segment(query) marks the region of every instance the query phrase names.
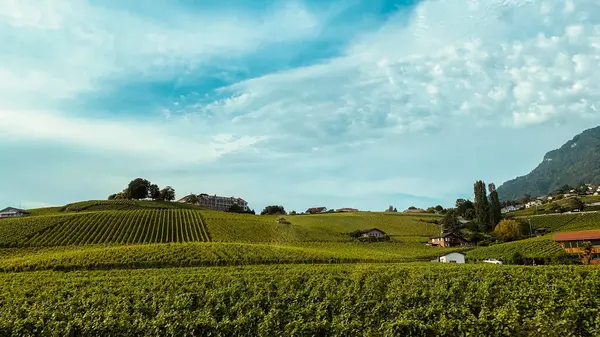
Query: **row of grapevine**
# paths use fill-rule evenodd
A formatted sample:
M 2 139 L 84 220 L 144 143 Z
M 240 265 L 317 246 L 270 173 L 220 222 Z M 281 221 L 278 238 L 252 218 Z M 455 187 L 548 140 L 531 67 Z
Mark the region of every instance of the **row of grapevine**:
M 0 247 L 17 247 L 23 245 L 23 243 L 60 224 L 68 221 L 73 217 L 69 216 L 42 216 L 38 217 L 29 217 L 6 219 L 0 219 Z
M 226 268 L 195 268 L 100 271 L 69 273 L 53 273 L 41 272 L 0 274 L 0 296 L 2 303 L 0 314 L 0 335 L 7 336 L 351 336 L 600 336 L 600 270 L 586 267 L 531 267 L 431 265 L 384 265 L 261 266 Z
M 478 247 L 467 252 L 467 258 L 480 260 L 488 258 L 494 258 L 506 261 L 510 261 L 515 253 L 519 253 L 526 258 L 544 259 L 561 257 L 565 256 L 565 253 L 561 246 L 553 240 L 551 236 L 546 236 L 540 237 L 494 245 L 487 247 Z
M 15 226 L 3 226 L 0 222 L 0 238 L 4 235 L 6 242 L 17 242 L 16 246 L 55 246 L 97 244 L 121 244 L 167 242 L 204 242 L 209 241 L 209 235 L 198 211 L 190 210 L 131 210 L 129 211 L 110 211 L 81 213 L 61 217 L 51 216 L 44 216 L 30 217 L 14 220 Z M 10 230 L 14 227 L 19 228 L 26 228 L 29 235 L 25 236 Z M 40 225 L 35 227 L 31 223 Z
M 600 213 L 572 213 L 568 214 L 559 214 L 528 217 L 523 217 L 517 218 L 522 221 L 531 221 L 532 228 L 545 228 L 550 231 L 572 231 L 594 229 L 600 229 Z
M 147 244 L 134 245 L 90 246 L 65 246 L 34 248 L 23 248 L 14 250 L 4 256 L 0 256 L 0 271 L 25 271 L 51 269 L 58 270 L 145 268 L 153 267 L 243 265 L 268 264 L 359 263 L 403 262 L 428 261 L 442 254 L 455 250 L 429 247 L 422 244 L 386 243 L 365 244 L 350 242 L 340 242 L 336 243 L 300 243 L 280 245 L 270 244 L 218 243 Z

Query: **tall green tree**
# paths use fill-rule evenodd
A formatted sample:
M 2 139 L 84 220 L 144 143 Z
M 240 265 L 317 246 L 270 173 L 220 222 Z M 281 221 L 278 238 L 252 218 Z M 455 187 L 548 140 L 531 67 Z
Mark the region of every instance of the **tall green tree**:
M 474 205 L 472 201 L 467 199 L 464 199 L 460 198 L 462 199 L 457 199 L 455 204 L 457 212 L 459 216 L 466 217 L 467 213 L 469 209 L 474 209 Z
M 457 212 L 455 209 L 448 209 L 445 215 L 439 222 L 441 226 L 443 232 L 446 232 L 457 233 L 459 229 L 460 225 Z
M 154 200 L 156 200 L 160 199 L 160 190 L 157 184 L 151 184 L 148 189 L 148 197 Z
M 160 200 L 168 201 L 172 201 L 175 200 L 175 191 L 171 186 L 167 186 L 161 190 L 160 193 Z
M 490 218 L 489 213 L 489 203 L 487 197 L 486 185 L 483 181 L 479 180 L 474 184 L 474 206 L 476 215 L 475 218 L 475 222 L 478 224 L 481 231 L 487 232 L 491 230 L 491 227 L 489 222 Z
M 151 184 L 148 180 L 141 178 L 136 178 L 130 182 L 127 188 L 129 195 L 132 199 L 143 199 L 148 197 L 149 191 Z
M 488 186 L 490 197 L 490 205 L 489 218 L 491 226 L 496 226 L 500 221 L 502 217 L 500 200 L 496 188 L 495 184 L 491 183 Z

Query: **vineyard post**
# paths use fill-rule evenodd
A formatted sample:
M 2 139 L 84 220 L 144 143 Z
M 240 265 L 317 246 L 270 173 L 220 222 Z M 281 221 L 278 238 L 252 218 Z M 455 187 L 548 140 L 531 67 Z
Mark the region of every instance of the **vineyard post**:
M 533 235 L 532 227 L 531 223 L 531 219 L 529 217 L 528 221 L 530 229 L 530 236 Z

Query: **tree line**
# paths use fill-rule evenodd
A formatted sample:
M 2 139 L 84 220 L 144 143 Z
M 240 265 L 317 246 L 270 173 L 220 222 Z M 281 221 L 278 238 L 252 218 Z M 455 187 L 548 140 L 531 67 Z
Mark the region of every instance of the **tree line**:
M 123 199 L 131 199 L 135 200 L 146 199 L 151 199 L 157 201 L 171 201 L 175 200 L 175 191 L 171 186 L 167 186 L 162 189 L 160 189 L 158 185 L 151 183 L 149 180 L 141 178 L 136 178 L 130 182 L 126 188 L 119 192 L 108 196 L 108 200 Z

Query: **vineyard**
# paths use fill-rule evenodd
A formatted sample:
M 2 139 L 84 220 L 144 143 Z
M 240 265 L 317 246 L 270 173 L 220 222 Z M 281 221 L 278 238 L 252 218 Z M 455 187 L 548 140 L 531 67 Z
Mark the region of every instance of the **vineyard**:
M 51 246 L 100 244 L 118 244 L 174 242 L 210 241 L 210 237 L 203 223 L 201 213 L 193 210 L 158 210 L 110 211 L 79 213 L 57 216 L 37 216 L 3 220 L 0 224 L 0 244 L 6 247 Z
M 545 228 L 550 231 L 572 231 L 594 229 L 600 229 L 600 213 L 573 213 L 567 214 L 546 215 L 521 218 L 517 220 L 526 221 L 530 220 L 533 229 L 541 228 Z
M 586 267 L 524 267 L 468 265 L 380 265 L 309 266 L 305 265 L 98 271 L 65 273 L 43 272 L 0 274 L 0 296 L 2 303 L 0 314 L 0 335 L 7 336 L 59 335 L 68 336 L 309 336 L 598 336 L 600 332 L 598 309 L 600 305 L 600 270 Z
M 505 261 L 511 261 L 515 253 L 521 254 L 524 258 L 541 259 L 553 259 L 564 257 L 566 254 L 559 244 L 554 241 L 551 235 L 494 245 L 487 247 L 479 247 L 469 251 L 466 254 L 469 259 L 478 260 L 482 260 L 488 258 L 493 258 Z
M 422 244 L 382 243 L 369 244 L 341 243 L 303 243 L 280 245 L 269 244 L 213 243 L 154 244 L 136 245 L 57 247 L 40 247 L 5 249 L 0 257 L 0 271 L 69 270 L 120 269 L 170 267 L 213 266 L 270 264 L 309 264 L 332 263 L 371 263 L 428 261 L 442 254 L 461 249 L 442 249 L 426 246 Z

